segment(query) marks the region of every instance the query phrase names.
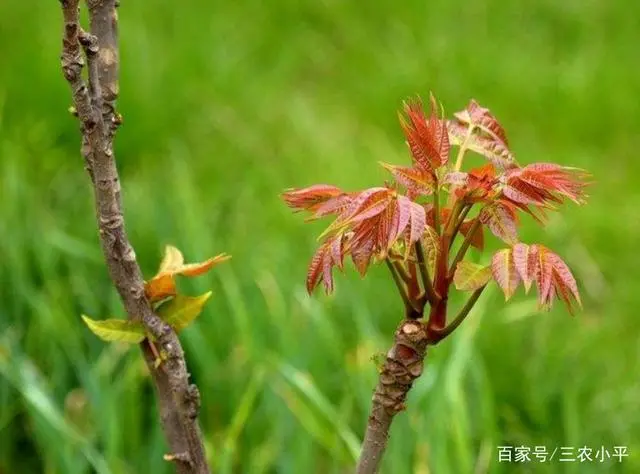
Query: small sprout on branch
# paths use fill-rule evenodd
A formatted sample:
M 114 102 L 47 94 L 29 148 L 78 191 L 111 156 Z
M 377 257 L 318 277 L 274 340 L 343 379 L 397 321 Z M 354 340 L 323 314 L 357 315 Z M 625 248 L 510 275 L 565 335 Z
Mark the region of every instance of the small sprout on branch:
M 227 260 L 232 257 L 225 254 L 221 254 L 202 263 L 190 264 L 184 264 L 182 253 L 176 248 L 172 246 L 167 246 L 158 273 L 150 281 L 145 283 L 145 291 L 151 303 L 155 303 L 155 310 L 159 317 L 167 323 L 178 333 L 192 323 L 201 313 L 212 292 L 208 292 L 196 297 L 178 294 L 174 276 L 178 275 L 193 277 L 204 274 L 216 265 Z M 101 339 L 108 342 L 116 342 L 139 343 L 150 337 L 141 321 L 118 319 L 110 319 L 98 321 L 89 318 L 83 315 L 82 319 L 91 331 Z M 162 359 L 162 354 L 157 351 L 150 340 L 152 349 L 156 357 L 156 363 Z

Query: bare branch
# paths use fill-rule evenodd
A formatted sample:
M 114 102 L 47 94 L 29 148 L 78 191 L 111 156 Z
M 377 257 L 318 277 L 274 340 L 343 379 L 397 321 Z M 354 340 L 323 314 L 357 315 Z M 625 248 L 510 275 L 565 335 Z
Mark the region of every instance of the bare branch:
M 129 319 L 141 319 L 148 332 L 153 335 L 165 358 L 159 367 L 155 366 L 156 357 L 147 340 L 140 345 L 158 393 L 161 420 L 171 453 L 167 459 L 174 461 L 178 474 L 202 474 L 209 473 L 197 417 L 200 405 L 200 397 L 196 386 L 190 383 L 183 351 L 175 331 L 154 313 L 145 296 L 143 278 L 133 249 L 126 235 L 121 202 L 120 183 L 113 151 L 113 137 L 120 120 L 115 108 L 118 91 L 118 57 L 116 0 L 87 0 L 92 32 L 86 33 L 80 27 L 78 13 L 78 0 L 61 0 L 64 22 L 62 65 L 64 75 L 71 87 L 74 105 L 81 123 L 82 135 L 82 150 L 93 184 L 101 243 L 109 274 L 119 294 Z M 88 63 L 89 89 L 82 78 L 83 60 L 81 46 L 84 50 Z

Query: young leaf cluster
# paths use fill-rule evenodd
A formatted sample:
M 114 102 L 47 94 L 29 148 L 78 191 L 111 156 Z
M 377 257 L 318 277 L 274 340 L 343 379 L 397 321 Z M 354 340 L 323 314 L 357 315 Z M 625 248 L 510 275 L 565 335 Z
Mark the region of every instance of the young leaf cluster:
M 345 258 L 350 257 L 359 273 L 364 276 L 372 263 L 385 261 L 405 305 L 407 316 L 414 318 L 428 317 L 424 310 L 429 304 L 428 323 L 434 340 L 439 340 L 456 327 L 489 282 L 494 279 L 508 300 L 522 282 L 527 293 L 535 282 L 541 308 L 549 308 L 557 296 L 572 310 L 574 303 L 581 304 L 575 279 L 568 267 L 559 256 L 540 244 L 526 244 L 519 240 L 520 215 L 527 214 L 543 225 L 548 211 L 553 211 L 566 200 L 582 205 L 585 201 L 586 172 L 552 163 L 537 163 L 521 166 L 515 159 L 504 129 L 493 114 L 474 100 L 463 110 L 446 119 L 437 100 L 431 95 L 428 113 L 419 99 L 404 103 L 400 121 L 411 158 L 411 166 L 382 163 L 393 179 L 388 184 L 353 192 L 329 184 L 319 184 L 285 191 L 282 198 L 291 209 L 309 212 L 309 221 L 329 216 L 334 220 L 320 236 L 321 243 L 312 258 L 307 272 L 306 287 L 310 293 L 322 282 L 328 294 L 334 290 L 334 269 L 343 270 Z M 484 249 L 485 229 L 507 245 L 490 257 L 490 265 L 483 266 L 464 260 L 469 248 Z M 452 284 L 460 291 L 472 291 L 470 302 L 447 327 L 446 320 L 448 296 Z M 463 170 L 465 158 L 471 152 L 487 160 L 482 167 Z
M 200 314 L 211 295 L 210 291 L 199 296 L 190 296 L 179 294 L 177 289 L 176 276 L 194 277 L 204 274 L 218 264 L 227 260 L 231 257 L 225 254 L 220 254 L 203 262 L 185 264 L 183 255 L 177 248 L 169 245 L 165 249 L 165 253 L 155 276 L 145 283 L 145 294 L 157 314 L 171 326 L 176 332 L 180 332 L 195 320 Z M 82 314 L 82 319 L 91 331 L 101 339 L 110 342 L 116 342 L 139 343 L 151 336 L 145 331 L 142 321 L 119 319 L 94 320 Z

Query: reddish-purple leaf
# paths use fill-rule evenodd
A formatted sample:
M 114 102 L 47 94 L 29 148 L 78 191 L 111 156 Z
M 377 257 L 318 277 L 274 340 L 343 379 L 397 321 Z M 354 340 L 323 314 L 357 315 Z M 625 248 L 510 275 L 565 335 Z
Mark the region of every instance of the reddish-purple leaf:
M 529 245 L 521 243 L 516 243 L 513 247 L 513 256 L 516 268 L 524 284 L 526 294 L 529 291 L 532 283 L 536 278 L 538 271 L 538 249 L 537 245 Z
M 386 257 L 386 253 L 393 243 L 397 234 L 397 228 L 399 223 L 398 208 L 395 199 L 385 210 L 376 217 L 377 222 L 374 227 L 377 231 L 376 244 L 383 257 Z
M 327 247 L 324 244 L 318 248 L 312 258 L 308 269 L 306 283 L 306 290 L 310 295 L 318 284 L 322 275 L 325 256 Z
M 581 306 L 581 301 L 576 281 L 571 271 L 564 261 L 556 253 L 548 252 L 548 258 L 553 266 L 554 270 L 554 274 L 558 279 L 557 284 L 567 288 L 571 293 L 578 303 Z
M 511 245 L 515 244 L 518 240 L 517 230 L 515 216 L 511 210 L 501 203 L 497 202 L 484 207 L 480 213 L 479 218 L 481 223 L 487 225 L 493 234 L 505 242 Z
M 496 118 L 490 111 L 490 110 L 479 105 L 476 101 L 472 99 L 466 109 L 460 112 L 454 113 L 454 117 L 463 124 L 467 125 L 472 124 L 476 128 L 488 135 L 508 145 L 505 131 Z
M 339 235 L 330 240 L 330 251 L 332 263 L 335 264 L 341 271 L 343 268 L 344 250 L 344 235 Z
M 425 115 L 420 101 L 411 101 L 404 104 L 404 111 L 407 116 L 408 120 L 400 115 L 400 121 L 404 132 L 413 158 L 416 165 L 426 172 L 433 173 L 433 171 L 447 162 L 450 148 L 446 125 L 446 122 L 438 117 L 437 104 L 432 95 L 431 102 L 431 112 L 428 120 Z
M 395 237 L 397 239 L 405 230 L 409 224 L 411 217 L 411 211 L 413 203 L 410 199 L 404 196 L 399 195 L 397 199 L 397 203 L 399 220 L 398 224 L 397 233 Z
M 509 300 L 510 298 L 515 292 L 520 281 L 520 276 L 515 266 L 513 255 L 511 249 L 503 249 L 495 253 L 492 259 L 492 265 L 491 265 L 493 277 L 505 295 L 505 300 Z
M 563 198 L 567 198 L 579 204 L 585 203 L 584 187 L 588 184 L 584 181 L 586 175 L 576 170 L 549 163 L 537 163 L 521 168 L 513 169 L 506 172 L 503 178 L 504 185 L 503 194 L 514 201 L 525 204 L 534 204 L 538 206 L 548 205 L 552 203 L 562 203 Z
M 539 305 L 544 308 L 549 308 L 552 304 L 554 296 L 559 296 L 565 303 L 571 314 L 573 310 L 571 302 L 572 297 L 581 307 L 581 302 L 576 281 L 570 270 L 564 261 L 557 255 L 542 245 L 538 245 L 538 263 L 536 279 L 539 295 Z
M 335 186 L 324 184 L 317 184 L 305 188 L 297 189 L 292 189 L 285 191 L 282 195 L 285 202 L 288 206 L 296 210 L 314 210 L 314 208 L 332 198 L 343 194 L 342 190 Z
M 442 184 L 450 184 L 456 186 L 464 186 L 467 184 L 469 176 L 468 173 L 459 171 L 452 171 L 445 174 L 442 180 Z
M 426 222 L 426 216 L 425 209 L 420 205 L 412 201 L 410 209 L 411 216 L 409 238 L 409 246 L 411 246 L 420 239 L 425 230 Z
M 539 304 L 542 307 L 550 307 L 553 300 L 554 293 L 553 288 L 553 266 L 548 257 L 549 250 L 545 247 L 541 245 L 538 245 L 538 260 L 536 280 L 538 290 Z
M 341 214 L 352 204 L 353 196 L 345 193 L 331 198 L 320 204 L 314 206 L 315 212 L 309 219 L 310 220 L 316 219 L 333 214 Z
M 352 224 L 375 216 L 381 213 L 390 203 L 392 196 L 390 189 L 383 187 L 382 187 L 368 189 L 359 194 L 353 201 L 350 211 L 350 215 L 345 219 Z
M 322 272 L 323 282 L 325 289 L 326 293 L 329 294 L 333 292 L 334 285 L 332 268 L 333 270 L 333 264 L 331 256 L 329 253 L 326 253 L 323 260 L 323 267 Z
M 396 166 L 384 163 L 380 164 L 391 173 L 397 182 L 415 195 L 429 195 L 433 193 L 434 187 L 434 179 L 432 174 L 421 168 L 415 167 Z
M 372 238 L 365 238 L 360 241 L 358 246 L 352 247 L 350 252 L 351 252 L 352 259 L 359 273 L 364 276 L 370 263 L 374 250 L 374 244 Z
M 438 151 L 440 165 L 444 165 L 448 162 L 450 151 L 450 145 L 447 127 L 447 121 L 439 115 L 444 115 L 441 110 L 439 111 L 440 107 L 433 93 L 430 93 L 430 98 L 431 112 L 429 120 L 429 126 L 435 138 L 436 147 Z

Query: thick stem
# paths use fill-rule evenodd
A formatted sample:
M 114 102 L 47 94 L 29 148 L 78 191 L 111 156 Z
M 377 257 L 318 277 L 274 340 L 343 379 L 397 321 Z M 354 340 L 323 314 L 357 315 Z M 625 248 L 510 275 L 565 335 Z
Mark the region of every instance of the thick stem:
M 486 286 L 486 284 L 475 290 L 467 302 L 454 319 L 454 320 L 441 330 L 429 330 L 429 338 L 434 344 L 445 338 L 458 328 L 465 319 L 477 301 Z
M 122 210 L 120 182 L 113 152 L 113 137 L 119 120 L 114 108 L 118 89 L 117 82 L 118 60 L 117 43 L 116 0 L 88 0 L 91 23 L 91 34 L 84 33 L 80 27 L 78 13 L 78 0 L 61 0 L 64 22 L 63 51 L 61 56 L 63 73 L 71 87 L 75 109 L 81 122 L 82 136 L 82 150 L 93 185 L 100 239 L 109 274 L 119 294 L 129 319 L 140 319 L 165 354 L 165 359 L 159 367 L 154 366 L 156 358 L 148 343 L 142 342 L 141 347 L 158 394 L 162 426 L 171 451 L 167 458 L 174 462 L 178 474 L 208 474 L 209 470 L 197 418 L 200 402 L 199 394 L 195 385 L 189 383 L 189 377 L 183 351 L 176 333 L 154 313 L 145 296 L 143 279 L 135 254 L 126 234 Z M 81 42 L 88 59 L 90 83 L 88 89 L 81 75 L 84 60 L 80 48 Z
M 359 460 L 356 471 L 357 474 L 373 474 L 378 472 L 382 457 L 387 445 L 390 427 L 394 417 L 405 408 L 405 401 L 414 381 L 422 374 L 424 359 L 429 341 L 426 328 L 420 321 L 412 320 L 403 320 L 396 331 L 394 344 L 387 354 L 385 363 L 380 373 L 379 380 L 372 399 L 372 406 Z

